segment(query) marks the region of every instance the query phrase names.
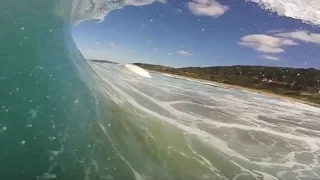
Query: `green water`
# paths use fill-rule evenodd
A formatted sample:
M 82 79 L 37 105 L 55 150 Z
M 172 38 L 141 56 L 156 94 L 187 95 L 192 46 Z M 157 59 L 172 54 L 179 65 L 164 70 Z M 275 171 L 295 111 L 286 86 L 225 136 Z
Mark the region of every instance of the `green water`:
M 31 179 L 51 177 L 58 179 L 83 179 L 87 176 L 95 177 L 98 173 L 96 168 L 91 166 L 91 156 L 97 156 L 101 159 L 107 160 L 106 154 L 113 151 L 112 147 L 106 145 L 105 150 L 93 147 L 89 148 L 88 145 L 95 143 L 95 126 L 99 111 L 96 100 L 91 91 L 79 75 L 79 68 L 87 68 L 86 63 L 72 44 L 70 32 L 70 25 L 67 19 L 57 16 L 56 11 L 59 1 L 34 1 L 6 1 L 0 8 L 1 14 L 0 19 L 2 26 L 0 33 L 0 102 L 1 106 L 0 117 L 0 123 L 5 130 L 0 135 L 0 169 L 1 179 Z M 131 177 L 130 173 L 122 173 L 129 171 L 125 167 L 108 173 L 114 177 L 121 176 Z M 111 153 L 107 156 L 117 159 L 116 155 Z M 101 114 L 106 122 L 108 117 Z M 108 140 L 104 140 L 106 144 L 108 144 Z M 57 151 L 51 154 L 50 151 Z
M 193 159 L 189 159 L 174 151 L 167 153 L 167 144 L 174 144 L 180 148 L 186 144 L 180 141 L 183 137 L 182 131 L 173 132 L 165 127 L 169 125 L 158 122 L 150 123 L 147 127 L 154 130 L 157 140 L 146 136 L 147 132 L 141 128 L 142 121 L 138 117 L 134 119 L 134 112 L 125 107 L 120 107 L 109 100 L 98 91 L 98 82 L 87 63 L 74 45 L 70 32 L 71 25 L 68 16 L 68 1 L 61 5 L 59 1 L 41 1 L 37 0 L 23 1 L 14 0 L 2 2 L 0 21 L 2 25 L 0 31 L 0 146 L 0 179 L 22 180 L 27 179 L 157 179 L 183 179 L 188 169 L 196 169 L 202 172 L 207 172 L 206 168 L 192 165 Z M 191 171 L 188 177 L 196 178 L 196 174 Z M 167 142 L 168 138 L 175 142 Z M 139 174 L 148 174 L 143 177 Z

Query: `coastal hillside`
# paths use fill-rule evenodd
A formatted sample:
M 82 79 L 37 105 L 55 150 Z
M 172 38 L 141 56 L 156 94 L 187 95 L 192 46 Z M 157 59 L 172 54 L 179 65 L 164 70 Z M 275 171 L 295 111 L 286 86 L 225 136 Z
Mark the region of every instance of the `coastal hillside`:
M 256 66 L 227 66 L 205 67 L 195 67 L 175 68 L 157 65 L 137 63 L 134 64 L 145 69 L 160 72 L 171 74 L 206 80 L 249 88 L 256 89 L 303 100 L 315 103 L 320 104 L 320 70 L 311 68 L 309 69 L 296 68 L 278 67 Z

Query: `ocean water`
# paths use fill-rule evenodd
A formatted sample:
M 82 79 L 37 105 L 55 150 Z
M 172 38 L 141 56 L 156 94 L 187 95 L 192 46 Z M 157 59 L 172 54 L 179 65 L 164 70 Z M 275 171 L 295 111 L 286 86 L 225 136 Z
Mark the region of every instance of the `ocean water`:
M 206 85 L 199 83 L 176 79 L 158 74 L 151 74 L 152 78 L 145 78 L 130 71 L 123 65 L 118 65 L 91 63 L 84 59 L 74 43 L 71 34 L 72 26 L 85 20 L 99 18 L 110 11 L 126 5 L 141 5 L 151 3 L 152 1 L 57 0 L 47 1 L 32 0 L 26 1 L 11 0 L 2 2 L 0 9 L 0 21 L 2 25 L 0 29 L 0 180 L 48 179 L 67 180 L 127 180 L 208 179 L 223 179 L 244 180 L 257 179 L 270 180 L 319 179 L 320 171 L 319 159 L 320 147 L 320 109 L 307 105 L 247 92 Z

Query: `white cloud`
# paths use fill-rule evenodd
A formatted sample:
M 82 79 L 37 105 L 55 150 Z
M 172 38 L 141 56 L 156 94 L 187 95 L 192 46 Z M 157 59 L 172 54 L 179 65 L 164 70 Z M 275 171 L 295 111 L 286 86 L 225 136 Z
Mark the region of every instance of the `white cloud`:
M 168 53 L 169 57 L 170 56 L 174 55 L 172 53 Z
M 158 48 L 153 48 L 154 51 L 158 51 Z
M 181 51 L 177 51 L 176 53 L 183 56 L 190 56 L 194 55 L 186 51 L 180 50 Z
M 283 16 L 290 17 L 290 18 L 302 20 L 304 22 L 315 25 L 320 25 L 320 1 L 318 0 L 248 0 L 257 3 L 263 8 L 277 13 L 279 16 Z
M 218 17 L 224 14 L 224 13 L 230 9 L 228 6 L 220 4 L 220 3 L 215 0 L 192 0 L 192 1 L 188 3 L 188 7 L 191 12 L 196 15 L 207 16 Z
M 314 33 L 310 33 L 309 31 L 305 31 L 301 30 L 303 31 L 297 31 L 282 33 L 275 34 L 275 36 L 287 38 L 293 39 L 305 42 L 310 43 L 320 44 L 320 34 Z
M 273 56 L 265 55 L 260 55 L 260 58 L 270 60 L 277 61 L 280 59 L 278 58 Z
M 251 34 L 253 35 L 249 35 L 242 37 L 241 41 L 238 43 L 243 46 L 249 47 L 256 50 L 260 52 L 269 53 L 274 53 L 272 54 L 280 53 L 284 52 L 283 46 L 290 46 L 297 45 L 299 44 L 290 39 L 280 37 L 276 37 L 260 34 Z

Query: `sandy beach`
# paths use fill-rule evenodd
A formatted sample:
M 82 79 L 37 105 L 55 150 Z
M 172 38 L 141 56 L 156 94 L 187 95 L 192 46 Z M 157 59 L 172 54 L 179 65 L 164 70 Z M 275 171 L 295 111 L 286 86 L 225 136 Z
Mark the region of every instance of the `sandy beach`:
M 150 72 L 164 75 L 165 76 L 180 79 L 196 82 L 212 86 L 214 86 L 222 88 L 236 89 L 238 90 L 245 91 L 253 93 L 261 94 L 275 98 L 288 100 L 296 102 L 310 105 L 316 107 L 320 107 L 320 105 L 303 100 L 295 98 L 277 94 L 274 93 L 261 90 L 253 89 L 240 86 L 233 85 L 222 83 L 211 81 L 200 79 L 189 77 L 182 76 L 174 74 L 170 74 L 161 72 L 153 71 L 149 70 Z

